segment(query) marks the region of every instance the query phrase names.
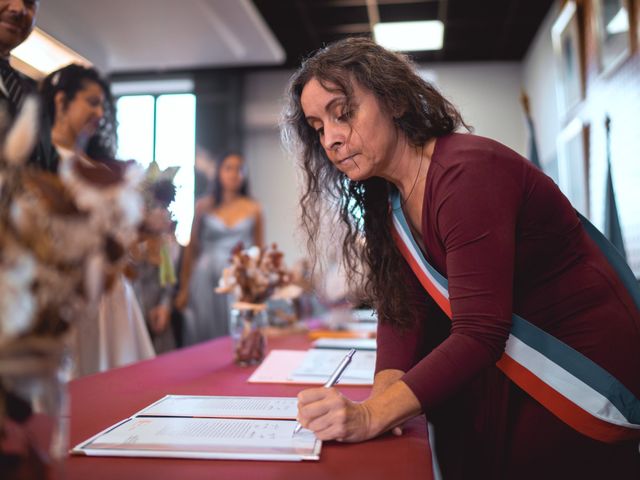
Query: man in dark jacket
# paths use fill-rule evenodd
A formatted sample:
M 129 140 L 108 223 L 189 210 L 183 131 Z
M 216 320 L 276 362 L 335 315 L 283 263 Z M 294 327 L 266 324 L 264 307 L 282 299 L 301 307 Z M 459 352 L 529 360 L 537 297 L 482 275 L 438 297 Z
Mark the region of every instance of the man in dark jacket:
M 0 0 L 0 108 L 8 112 L 10 118 L 13 119 L 21 107 L 26 95 L 36 93 L 36 83 L 13 69 L 9 63 L 10 52 L 24 41 L 29 35 L 33 29 L 40 0 Z M 30 158 L 29 163 L 40 168 L 52 171 L 57 170 L 57 155 L 51 143 L 50 132 L 50 124 L 51 120 L 43 116 L 40 123 L 38 141 Z

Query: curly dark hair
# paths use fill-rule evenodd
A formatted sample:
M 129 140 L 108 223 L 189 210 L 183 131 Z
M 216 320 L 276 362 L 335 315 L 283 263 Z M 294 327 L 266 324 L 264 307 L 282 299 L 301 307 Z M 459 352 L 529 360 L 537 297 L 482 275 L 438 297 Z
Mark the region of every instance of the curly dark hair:
M 70 64 L 51 73 L 44 78 L 40 86 L 40 93 L 44 111 L 53 125 L 55 118 L 55 95 L 59 92 L 65 93 L 65 105 L 72 101 L 78 92 L 86 88 L 87 83 L 93 82 L 99 85 L 103 90 L 105 99 L 104 114 L 97 131 L 92 137 L 88 139 L 84 149 L 87 155 L 95 160 L 115 159 L 117 147 L 117 128 L 115 103 L 112 96 L 109 83 L 100 74 L 96 69 L 78 64 Z
M 360 286 L 367 300 L 377 309 L 380 320 L 402 327 L 408 326 L 412 320 L 410 299 L 406 292 L 406 268 L 391 236 L 391 219 L 388 196 L 394 186 L 381 177 L 372 177 L 362 181 L 352 181 L 330 162 L 316 132 L 307 122 L 301 104 L 301 93 L 306 84 L 314 78 L 330 91 L 343 93 L 348 105 L 352 104 L 354 82 L 374 94 L 383 111 L 394 117 L 395 125 L 413 147 L 422 147 L 431 139 L 447 135 L 462 126 L 468 128 L 457 109 L 433 86 L 419 76 L 413 63 L 404 55 L 388 51 L 367 38 L 357 37 L 338 41 L 318 51 L 306 60 L 291 78 L 287 88 L 287 101 L 281 123 L 282 140 L 297 151 L 305 180 L 301 203 L 301 224 L 307 235 L 307 245 L 314 264 L 317 260 L 321 212 L 326 201 L 338 206 L 340 218 L 344 227 L 342 238 L 342 256 L 349 283 Z

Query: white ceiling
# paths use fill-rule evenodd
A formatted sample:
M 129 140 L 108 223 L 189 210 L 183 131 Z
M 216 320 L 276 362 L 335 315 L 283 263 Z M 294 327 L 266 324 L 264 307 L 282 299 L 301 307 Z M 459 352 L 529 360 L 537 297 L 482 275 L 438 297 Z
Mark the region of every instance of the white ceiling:
M 36 24 L 44 31 L 78 52 L 106 73 L 129 71 L 170 70 L 232 66 L 248 66 L 281 64 L 285 59 L 285 52 L 250 0 L 46 0 L 41 2 Z

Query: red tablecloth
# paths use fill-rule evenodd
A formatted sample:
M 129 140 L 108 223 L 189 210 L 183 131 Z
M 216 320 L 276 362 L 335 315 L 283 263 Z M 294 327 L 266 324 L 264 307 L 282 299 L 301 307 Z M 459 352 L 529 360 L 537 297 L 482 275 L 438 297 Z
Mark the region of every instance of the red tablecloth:
M 169 479 L 295 479 L 302 480 L 325 479 L 337 480 L 378 479 L 431 479 L 431 461 L 424 417 L 419 417 L 409 422 L 402 437 L 388 435 L 360 444 L 324 442 L 319 462 L 280 462 L 170 459 L 70 457 L 66 466 L 68 479 L 152 479 L 156 480 Z M 223 338 L 163 355 L 155 359 L 76 380 L 70 383 L 71 404 L 70 445 L 74 446 L 120 420 L 128 417 L 166 394 L 209 395 L 295 396 L 301 387 L 296 385 L 250 384 L 246 381 L 254 369 L 235 366 L 232 362 L 232 345 L 229 338 Z M 302 334 L 269 339 L 269 348 L 307 349 L 309 343 Z M 367 398 L 369 387 L 342 387 L 341 391 L 354 401 Z

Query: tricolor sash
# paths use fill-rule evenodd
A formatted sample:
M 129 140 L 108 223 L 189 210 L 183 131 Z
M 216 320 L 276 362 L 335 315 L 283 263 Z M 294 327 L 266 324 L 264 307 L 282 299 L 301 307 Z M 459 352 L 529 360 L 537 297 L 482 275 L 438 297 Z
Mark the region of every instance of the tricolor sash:
M 597 440 L 609 443 L 640 438 L 640 400 L 612 375 L 581 353 L 519 316 L 513 313 L 511 330 L 506 344 L 505 351 L 496 365 L 507 377 L 560 419 L 579 432 Z M 399 194 L 395 193 L 390 197 L 392 209 L 393 236 L 399 249 L 422 285 L 448 317 L 452 317 L 447 280 L 426 261 L 411 232 L 401 207 Z M 640 289 L 633 274 L 621 256 L 602 234 L 586 219 L 579 215 L 587 232 L 603 251 L 611 265 L 615 269 L 640 311 Z

